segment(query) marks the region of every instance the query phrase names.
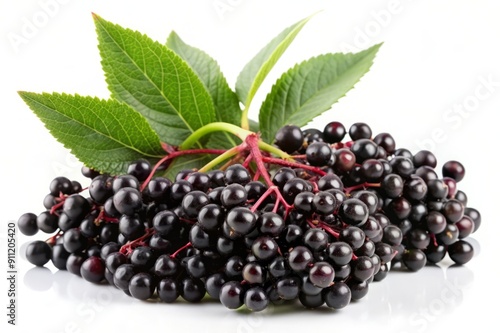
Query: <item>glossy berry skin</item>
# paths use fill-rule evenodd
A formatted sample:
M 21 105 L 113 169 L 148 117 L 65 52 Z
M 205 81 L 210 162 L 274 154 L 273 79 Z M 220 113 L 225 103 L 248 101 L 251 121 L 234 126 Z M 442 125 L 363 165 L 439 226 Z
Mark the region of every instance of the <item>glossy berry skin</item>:
M 198 219 L 200 227 L 207 231 L 215 230 L 224 223 L 225 214 L 221 207 L 216 204 L 210 203 L 201 208 L 198 215 Z
M 294 170 L 290 168 L 284 167 L 282 168 L 281 168 L 277 171 L 276 172 L 272 179 L 273 184 L 277 186 L 281 189 L 283 189 L 284 185 L 290 180 L 296 177 L 297 176 Z
M 113 275 L 115 273 L 117 268 L 122 265 L 127 263 L 127 256 L 119 252 L 114 252 L 107 255 L 104 259 L 106 267 Z
M 340 172 L 345 172 L 349 171 L 353 169 L 356 163 L 356 157 L 355 155 L 350 149 L 346 148 L 340 148 L 342 149 L 335 150 L 334 154 L 336 155 L 335 159 L 334 168 Z
M 286 125 L 279 129 L 275 136 L 275 144 L 282 150 L 290 154 L 300 149 L 303 143 L 304 139 L 303 134 L 301 130 L 298 126 L 290 125 Z
M 446 224 L 445 229 L 441 233 L 436 235 L 436 238 L 440 244 L 449 245 L 453 244 L 454 243 L 458 240 L 459 235 L 459 231 L 456 225 L 452 224 Z
M 170 193 L 170 190 L 172 183 L 169 179 L 161 177 L 157 177 L 150 180 L 145 190 L 145 196 L 151 200 L 158 202 L 162 202 L 166 201 Z
M 437 160 L 434 154 L 431 152 L 427 150 L 422 150 L 418 152 L 413 156 L 413 163 L 416 168 L 418 168 L 422 166 L 428 166 L 432 168 L 435 168 L 437 164 Z
M 327 288 L 333 281 L 335 277 L 335 272 L 332 266 L 326 262 L 316 262 L 311 268 L 309 272 L 309 278 L 312 283 L 316 286 L 322 288 Z
M 436 246 L 431 242 L 427 248 L 424 251 L 425 254 L 428 262 L 435 264 L 440 262 L 445 256 L 447 252 L 447 247 L 439 244 Z
M 235 164 L 230 166 L 225 170 L 225 180 L 228 185 L 232 184 L 236 184 L 245 185 L 251 181 L 252 180 L 250 175 L 248 171 L 243 165 L 239 164 Z
M 174 232 L 180 227 L 180 222 L 178 216 L 173 212 L 168 210 L 164 210 L 156 214 L 153 219 L 153 229 L 161 235 L 167 236 L 170 232 Z
M 404 252 L 403 257 L 403 262 L 407 268 L 411 271 L 415 272 L 421 269 L 426 265 L 427 259 L 427 258 L 425 254 L 422 250 L 418 249 L 409 249 Z
M 49 186 L 50 195 L 51 194 L 57 197 L 61 194 L 69 194 L 73 193 L 73 186 L 71 182 L 68 178 L 64 177 L 55 177 L 57 178 L 53 179 Z
M 353 198 L 357 199 L 364 203 L 367 206 L 369 215 L 373 215 L 379 208 L 379 200 L 377 194 L 373 192 L 365 190 L 361 190 L 363 191 L 358 191 L 354 193 Z
M 465 174 L 465 169 L 463 165 L 460 162 L 456 161 L 448 161 L 443 165 L 442 170 L 443 177 L 449 177 L 453 179 L 457 182 L 459 182 L 464 178 Z
M 315 295 L 308 295 L 304 293 L 300 293 L 298 298 L 301 305 L 303 305 L 305 308 L 312 309 L 318 308 L 324 304 L 324 302 L 323 298 L 321 294 Z
M 57 244 L 52 247 L 52 249 L 51 260 L 55 267 L 60 270 L 66 270 L 66 266 L 68 258 L 71 254 L 65 250 L 63 244 Z
M 366 123 L 360 122 L 350 125 L 352 126 L 349 129 L 349 135 L 353 141 L 361 139 L 370 139 L 372 135 L 372 130 Z
M 341 179 L 337 175 L 333 174 L 327 174 L 319 179 L 317 183 L 318 188 L 320 191 L 324 191 L 328 190 L 333 189 L 343 190 L 344 187 Z
M 309 190 L 309 185 L 305 180 L 296 177 L 291 179 L 287 181 L 283 188 L 283 196 L 288 203 L 293 203 L 296 196 L 300 193 Z
M 261 215 L 257 220 L 257 225 L 259 230 L 262 234 L 271 236 L 276 237 L 280 235 L 282 231 L 285 227 L 285 222 L 282 217 L 278 214 L 271 212 L 266 212 Z
M 346 130 L 343 124 L 339 122 L 334 121 L 329 123 L 325 126 L 325 127 L 323 131 L 323 137 L 324 141 L 331 144 L 341 142 L 344 138 L 346 134 Z
M 128 174 L 134 176 L 137 180 L 141 182 L 144 181 L 148 177 L 152 170 L 151 164 L 147 160 L 143 159 L 139 159 L 139 160 L 133 162 L 128 166 L 127 171 Z
M 114 274 L 114 278 L 113 281 L 116 287 L 122 290 L 124 290 L 128 291 L 129 286 L 129 282 L 134 275 L 136 274 L 134 266 L 131 264 L 123 264 L 117 268 Z
M 264 310 L 269 304 L 269 300 L 263 288 L 258 286 L 254 286 L 256 287 L 252 287 L 245 292 L 244 299 L 244 303 L 249 310 L 256 312 Z
M 462 239 L 468 237 L 473 232 L 475 227 L 474 225 L 474 221 L 468 216 L 464 215 L 460 220 L 455 223 L 459 231 L 459 239 Z
M 463 204 L 459 201 L 455 199 L 451 199 L 447 201 L 443 204 L 443 206 L 442 211 L 448 222 L 453 223 L 455 223 L 459 221 L 464 215 L 464 208 Z
M 414 171 L 414 167 L 411 159 L 409 158 L 404 157 L 400 156 L 397 156 L 392 159 L 391 159 L 389 163 L 392 167 L 393 173 L 400 175 L 402 178 L 406 178 L 410 176 L 413 172 Z
M 428 197 L 432 199 L 439 200 L 441 200 L 447 197 L 448 193 L 448 188 L 442 180 L 436 179 L 432 180 L 427 181 L 428 190 Z
M 229 211 L 226 217 L 226 221 L 229 227 L 237 233 L 241 235 L 245 235 L 255 228 L 256 224 L 256 215 L 250 209 L 243 207 L 235 207 Z
M 35 235 L 38 231 L 39 230 L 37 224 L 37 217 L 35 214 L 31 213 L 26 213 L 22 215 L 21 215 L 17 222 L 17 225 L 19 229 L 24 235 L 31 236 Z
M 161 301 L 167 303 L 171 303 L 175 301 L 178 297 L 179 295 L 179 289 L 177 285 L 177 282 L 172 278 L 164 278 L 158 283 L 157 292 L 159 297 Z
M 450 257 L 456 264 L 461 265 L 465 264 L 473 258 L 474 254 L 474 250 L 471 244 L 464 240 L 460 240 L 450 245 L 449 245 L 447 250 Z
M 480 212 L 476 209 L 471 207 L 466 207 L 464 211 L 464 215 L 468 216 L 473 220 L 474 224 L 474 231 L 472 232 L 476 232 L 480 226 L 482 220 Z
M 431 211 L 425 218 L 425 223 L 429 231 L 434 234 L 438 234 L 444 231 L 446 227 L 447 224 L 446 219 L 442 213 L 435 211 Z
M 185 195 L 191 191 L 193 190 L 192 184 L 185 180 L 180 179 L 182 180 L 178 180 L 172 184 L 170 192 L 170 196 L 172 200 L 177 202 L 181 202 Z
M 323 297 L 327 306 L 335 309 L 339 309 L 343 308 L 349 304 L 351 300 L 351 291 L 349 287 L 343 282 L 336 282 L 335 284 L 323 290 Z
M 288 262 L 291 269 L 298 272 L 304 271 L 313 260 L 313 256 L 310 250 L 303 246 L 295 246 L 289 254 Z
M 306 159 L 309 164 L 313 166 L 323 166 L 328 164 L 332 155 L 332 151 L 330 147 L 327 143 L 321 142 L 315 142 L 308 146 L 306 150 Z
M 121 189 L 117 191 L 113 197 L 113 203 L 117 211 L 121 214 L 129 215 L 133 215 L 142 205 L 142 198 L 141 194 L 137 189 L 129 187 Z
M 359 227 L 365 224 L 368 218 L 368 207 L 360 200 L 355 198 L 351 198 L 344 201 L 340 207 L 339 212 L 339 216 L 341 217 L 342 221 L 350 225 Z
M 145 229 L 144 224 L 137 215 L 131 216 L 126 215 L 122 215 L 119 220 L 119 229 L 121 233 L 129 239 L 133 240 L 139 237 L 143 234 Z
M 201 301 L 204 296 L 206 291 L 203 283 L 201 280 L 189 278 L 186 278 L 181 281 L 180 288 L 182 298 L 191 303 L 196 303 Z
M 181 206 L 186 216 L 191 219 L 195 219 L 198 215 L 200 211 L 205 205 L 209 204 L 209 197 L 205 193 L 201 191 L 196 190 L 190 192 L 185 195 L 182 201 Z
M 278 245 L 274 239 L 268 236 L 261 236 L 254 241 L 251 247 L 252 252 L 258 259 L 263 260 L 269 260 L 273 258 L 277 255 L 278 251 Z
M 113 191 L 112 186 L 113 182 L 113 178 L 106 175 L 99 175 L 94 178 L 91 183 L 89 187 L 89 193 L 92 200 L 98 204 L 104 204 L 107 199 L 113 195 Z
M 84 165 L 81 169 L 81 174 L 85 177 L 91 179 L 95 178 L 96 177 L 101 174 L 99 172 L 88 167 Z
M 283 278 L 278 280 L 276 283 L 276 291 L 280 298 L 284 300 L 292 300 L 296 299 L 299 293 L 300 289 L 300 281 L 296 278 L 290 278 L 286 277 L 288 278 Z
M 423 200 L 427 193 L 427 185 L 423 179 L 417 176 L 414 176 L 414 175 L 407 179 L 407 180 L 404 185 L 404 196 L 409 199 L 412 200 Z
M 86 237 L 82 235 L 81 231 L 77 228 L 72 228 L 65 232 L 63 236 L 63 242 L 65 250 L 70 253 L 74 253 L 83 251 L 86 247 L 88 242 Z
M 227 186 L 222 190 L 220 196 L 220 200 L 223 206 L 227 208 L 230 208 L 244 204 L 247 200 L 248 194 L 244 186 L 238 183 L 234 183 Z
M 400 196 L 403 192 L 404 187 L 404 183 L 403 180 L 400 175 L 394 174 L 387 174 L 383 179 L 381 183 L 381 189 L 384 191 L 385 195 L 389 198 L 396 198 Z
M 101 282 L 104 278 L 105 265 L 102 259 L 96 256 L 93 256 L 86 259 L 83 263 L 80 269 L 80 274 L 85 280 L 93 283 L 97 283 Z
M 353 277 L 357 279 L 359 281 L 366 281 L 371 277 L 373 276 L 374 272 L 374 267 L 373 263 L 369 257 L 363 256 L 361 256 L 352 262 L 352 267 Z
M 382 164 L 379 160 L 373 159 L 368 159 L 363 162 L 361 166 L 360 172 L 367 182 L 375 182 L 379 181 L 384 174 L 384 168 Z
M 368 139 L 365 138 L 355 141 L 351 148 L 352 153 L 356 156 L 356 162 L 361 163 L 366 160 L 376 158 L 378 150 L 378 146 L 372 141 Z
M 153 279 L 150 274 L 141 272 L 137 274 L 132 277 L 129 283 L 129 291 L 132 297 L 141 300 L 146 300 L 151 298 L 156 288 L 155 288 Z
M 222 304 L 229 309 L 237 309 L 243 305 L 243 300 L 244 290 L 240 282 L 236 281 L 229 281 L 224 284 L 220 290 L 219 299 Z
M 388 133 L 380 133 L 373 138 L 373 140 L 377 145 L 381 147 L 389 154 L 393 154 L 396 148 L 396 144 L 394 139 L 392 135 Z
M 26 249 L 25 255 L 27 260 L 31 263 L 36 266 L 44 266 L 51 258 L 52 254 L 52 250 L 46 242 L 42 241 L 34 241 L 29 243 Z
M 131 175 L 120 175 L 116 177 L 113 180 L 112 188 L 114 193 L 118 192 L 120 189 L 129 187 L 133 188 L 138 189 L 140 188 L 140 184 L 137 178 Z
M 334 195 L 328 192 L 324 191 L 320 191 L 314 195 L 312 202 L 312 206 L 314 210 L 315 211 L 319 214 L 327 215 L 333 213 L 336 207 L 336 201 Z
M 71 255 L 67 258 L 66 265 L 66 270 L 71 273 L 76 275 L 81 276 L 80 269 L 83 263 L 87 258 L 87 256 L 83 254 L 69 254 Z
M 58 226 L 58 218 L 56 215 L 52 214 L 48 211 L 44 212 L 43 212 L 37 216 L 36 223 L 39 230 L 46 233 L 53 233 L 57 230 Z
M 313 251 L 323 251 L 327 247 L 329 239 L 328 238 L 328 234 L 324 231 L 320 229 L 316 228 L 314 228 L 307 230 L 304 234 L 303 241 L 305 245 Z
M 350 226 L 341 231 L 340 234 L 339 240 L 348 243 L 350 247 L 354 250 L 356 250 L 360 248 L 364 243 L 366 236 L 363 231 L 359 228 L 354 226 Z
M 314 194 L 308 191 L 304 192 L 298 193 L 294 200 L 294 208 L 301 213 L 307 214 L 311 214 L 314 210 L 312 202 L 313 202 Z
M 155 263 L 154 259 L 154 255 L 152 249 L 146 246 L 140 246 L 135 248 L 129 258 L 130 262 L 134 267 L 138 269 L 142 269 L 144 268 L 149 269 Z
M 304 143 L 304 147 L 303 145 L 302 149 L 315 142 L 324 142 L 323 132 L 317 129 L 311 128 L 303 131 Z
M 343 242 L 334 242 L 329 245 L 327 249 L 329 258 L 333 261 L 335 265 L 340 266 L 346 265 L 351 261 L 353 253 L 352 249 L 347 243 Z

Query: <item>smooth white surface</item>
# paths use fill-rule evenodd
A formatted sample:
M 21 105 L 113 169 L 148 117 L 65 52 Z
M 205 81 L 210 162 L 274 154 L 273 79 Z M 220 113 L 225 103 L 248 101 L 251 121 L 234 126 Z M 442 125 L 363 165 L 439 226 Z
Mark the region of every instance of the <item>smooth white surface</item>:
M 484 327 L 497 327 L 495 305 L 499 297 L 498 224 L 497 156 L 498 124 L 495 116 L 500 106 L 500 20 L 500 3 L 493 1 L 313 1 L 208 0 L 204 1 L 58 1 L 42 0 L 2 1 L 0 13 L 1 48 L 0 77 L 2 156 L 1 171 L 3 188 L 1 194 L 4 220 L 1 224 L 0 285 L 0 309 L 6 307 L 6 223 L 27 211 L 38 213 L 43 210 L 42 201 L 51 179 L 61 174 L 84 182 L 79 173 L 80 165 L 47 131 L 16 94 L 17 90 L 77 93 L 108 97 L 98 55 L 91 11 L 106 19 L 145 33 L 162 42 L 173 28 L 188 43 L 204 50 L 218 60 L 231 86 L 245 63 L 271 38 L 287 26 L 318 10 L 323 9 L 303 30 L 265 82 L 253 103 L 252 117 L 274 81 L 282 72 L 297 62 L 325 52 L 356 51 L 382 41 L 383 45 L 370 72 L 349 95 L 310 125 L 321 129 L 330 120 L 339 120 L 348 125 L 356 121 L 366 121 L 376 133 L 386 131 L 393 134 L 399 145 L 413 149 L 432 148 L 441 164 L 450 159 L 459 159 L 466 166 L 467 176 L 458 186 L 468 193 L 470 205 L 481 210 L 484 223 L 473 238 L 480 244 L 480 253 L 466 267 L 426 268 L 415 274 L 393 272 L 382 283 L 372 284 L 368 297 L 337 312 L 323 310 L 307 311 L 300 308 L 276 308 L 257 314 L 230 311 L 213 302 L 193 306 L 182 302 L 170 305 L 134 301 L 111 287 L 94 286 L 66 272 L 35 268 L 19 257 L 18 306 L 18 325 L 15 329 L 6 324 L 5 310 L 0 311 L 1 332 L 65 332 L 138 331 L 275 332 L 279 330 L 296 333 L 314 329 L 356 331 L 366 328 L 375 332 L 432 332 L 477 330 L 479 323 Z M 26 22 L 37 23 L 40 27 L 29 33 Z M 20 246 L 30 239 L 20 235 L 17 242 Z M 16 36 L 23 39 L 19 45 L 12 41 Z

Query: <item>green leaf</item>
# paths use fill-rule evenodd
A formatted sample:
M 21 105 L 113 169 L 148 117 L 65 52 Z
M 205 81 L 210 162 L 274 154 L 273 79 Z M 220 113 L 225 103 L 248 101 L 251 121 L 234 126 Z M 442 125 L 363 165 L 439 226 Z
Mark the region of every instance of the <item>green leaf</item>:
M 112 97 L 129 105 L 146 117 L 151 126 L 159 135 L 161 140 L 172 145 L 178 145 L 197 129 L 215 120 L 214 106 L 209 93 L 198 77 L 188 65 L 176 54 L 165 46 L 138 32 L 123 28 L 94 15 L 99 44 L 99 48 L 102 60 L 102 65 Z
M 157 159 L 166 153 L 163 150 L 158 136 L 141 114 L 126 105 L 114 100 L 103 100 L 91 97 L 83 97 L 78 95 L 19 92 L 20 96 L 45 125 L 52 135 L 75 155 L 84 164 L 103 173 L 117 174 L 124 173 L 131 162 L 143 157 Z
M 245 106 L 242 122 L 242 125 L 247 125 L 246 120 L 251 102 L 255 94 L 267 75 L 300 31 L 312 16 L 309 16 L 284 30 L 273 39 L 250 60 L 245 66 L 237 78 L 236 87 L 236 92 L 240 100 Z
M 297 65 L 286 72 L 278 79 L 262 104 L 259 116 L 261 138 L 266 142 L 271 143 L 277 131 L 284 125 L 291 124 L 301 127 L 305 125 L 314 118 L 327 110 L 350 90 L 370 68 L 373 63 L 374 58 L 381 44 L 379 44 L 355 54 L 350 53 L 346 54 L 339 53 L 335 54 L 327 54 L 312 58 Z
M 178 172 L 182 170 L 197 170 L 205 165 L 210 162 L 214 155 L 183 155 L 185 156 L 180 156 L 174 159 L 162 176 L 166 177 L 169 179 L 174 180 Z
M 216 121 L 229 123 L 239 125 L 241 120 L 241 111 L 237 95 L 230 88 L 217 62 L 205 52 L 199 49 L 186 44 L 175 32 L 171 32 L 165 45 L 175 52 L 188 63 L 201 80 L 210 93 L 214 104 Z M 207 143 L 207 147 L 230 148 L 238 144 L 241 141 L 228 133 L 224 132 L 211 135 Z
M 203 83 L 208 90 L 212 98 L 215 107 L 216 117 L 216 121 L 232 123 L 238 126 L 241 118 L 241 110 L 239 106 L 239 102 L 236 94 L 229 86 L 217 62 L 205 52 L 199 49 L 186 44 L 174 31 L 169 36 L 167 40 L 166 46 L 172 50 L 188 63 Z
M 250 131 L 255 132 L 253 133 L 258 133 L 260 130 L 260 126 L 258 122 L 251 119 L 249 121 L 249 125 Z

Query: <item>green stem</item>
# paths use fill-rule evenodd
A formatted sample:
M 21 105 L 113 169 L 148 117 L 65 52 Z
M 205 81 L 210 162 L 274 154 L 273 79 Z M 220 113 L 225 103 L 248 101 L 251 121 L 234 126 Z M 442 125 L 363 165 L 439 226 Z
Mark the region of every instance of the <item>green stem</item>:
M 191 134 L 179 147 L 180 150 L 188 149 L 196 143 L 204 136 L 213 132 L 219 131 L 223 131 L 228 132 L 236 136 L 244 141 L 247 136 L 252 133 L 235 125 L 223 122 L 213 122 L 215 123 L 210 123 L 200 128 Z
M 261 140 L 259 140 L 258 145 L 261 150 L 266 151 L 279 157 L 283 159 L 291 159 L 291 156 L 285 152 L 274 146 L 268 144 Z
M 240 152 L 240 146 L 236 146 L 228 150 L 224 153 L 212 160 L 200 169 L 197 171 L 202 172 L 206 172 L 210 170 L 217 165 L 230 158 Z
M 249 130 L 250 126 L 249 125 L 249 120 L 248 116 L 249 108 L 246 104 L 245 107 L 242 113 L 241 124 L 241 128 L 246 129 L 244 130 Z

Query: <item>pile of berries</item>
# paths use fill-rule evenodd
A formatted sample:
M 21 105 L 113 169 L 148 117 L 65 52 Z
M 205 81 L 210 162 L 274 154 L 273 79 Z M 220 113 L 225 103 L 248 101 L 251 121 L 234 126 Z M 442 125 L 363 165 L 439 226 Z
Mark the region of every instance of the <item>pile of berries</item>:
M 482 217 L 477 210 L 467 206 L 467 195 L 456 188 L 466 172 L 458 161 L 449 161 L 442 166 L 442 177 L 435 170 L 437 162 L 433 153 L 423 150 L 413 154 L 405 148 L 396 149 L 394 138 L 388 132 L 372 136 L 371 128 L 364 123 L 355 123 L 347 131 L 340 122 L 330 122 L 322 131 L 315 129 L 302 130 L 292 125 L 283 127 L 276 135 L 275 145 L 293 157 L 293 163 L 284 161 L 279 166 L 262 160 L 270 174 L 263 177 L 252 163 L 235 162 L 221 170 L 202 172 L 187 170 L 178 173 L 175 179 L 149 177 L 153 169 L 147 160 L 139 160 L 130 165 L 127 174 L 116 176 L 100 174 L 86 167 L 82 168 L 83 175 L 91 179 L 88 189 L 64 177 L 58 177 L 50 183 L 50 192 L 43 201 L 46 211 L 38 215 L 27 213 L 19 217 L 18 226 L 23 234 L 31 236 L 40 231 L 53 235 L 46 241 L 34 241 L 27 246 L 26 257 L 33 265 L 42 266 L 51 260 L 57 269 L 65 269 L 93 283 L 107 283 L 142 301 L 153 298 L 169 303 L 180 297 L 189 302 L 200 302 L 207 294 L 232 310 L 244 306 L 253 311 L 262 311 L 271 302 L 275 304 L 297 301 L 309 309 L 325 305 L 338 310 L 366 295 L 371 282 L 383 280 L 394 266 L 416 272 L 429 263 L 439 263 L 447 254 L 456 264 L 466 264 L 473 256 L 473 247 L 464 239 L 479 228 Z

